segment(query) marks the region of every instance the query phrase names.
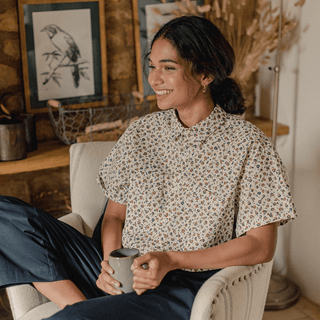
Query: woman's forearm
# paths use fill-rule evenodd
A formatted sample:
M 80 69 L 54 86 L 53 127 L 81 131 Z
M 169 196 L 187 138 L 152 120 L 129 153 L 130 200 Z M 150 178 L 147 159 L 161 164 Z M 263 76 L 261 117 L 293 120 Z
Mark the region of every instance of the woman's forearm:
M 122 244 L 122 231 L 125 219 L 126 206 L 114 202 L 109 199 L 105 214 L 102 224 L 101 231 L 101 239 L 102 243 L 103 255 L 104 260 L 108 260 L 109 253 L 116 249 L 121 248 Z
M 121 248 L 122 244 L 121 237 L 122 239 L 122 231 L 123 225 L 121 221 L 115 218 L 107 218 L 102 222 L 104 222 L 102 226 L 102 233 L 101 237 L 103 253 L 104 260 L 108 260 L 109 253 L 114 250 L 120 248 Z
M 277 231 L 277 225 L 271 224 L 250 230 L 245 236 L 238 238 L 217 246 L 206 249 L 194 251 L 177 252 L 173 251 L 169 252 L 149 252 L 135 259 L 133 263 L 132 268 L 134 275 L 134 289 L 139 295 L 147 290 L 156 288 L 161 282 L 164 276 L 169 272 L 176 269 L 217 269 L 239 265 L 251 265 L 269 261 L 272 259 L 275 247 Z M 146 270 L 141 266 L 147 263 L 150 267 Z
M 273 257 L 276 244 L 277 232 L 277 224 L 270 224 L 249 231 L 246 236 L 240 237 L 220 245 L 210 248 L 196 251 L 176 252 L 167 252 L 172 262 L 172 269 L 216 269 L 239 265 L 251 265 L 270 261 Z

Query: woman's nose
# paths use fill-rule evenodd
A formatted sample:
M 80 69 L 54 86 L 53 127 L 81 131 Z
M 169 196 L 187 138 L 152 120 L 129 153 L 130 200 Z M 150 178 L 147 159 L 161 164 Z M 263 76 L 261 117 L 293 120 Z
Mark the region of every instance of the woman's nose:
M 148 81 L 151 86 L 155 86 L 163 83 L 164 82 L 161 75 L 161 71 L 156 69 L 151 69 L 148 77 Z

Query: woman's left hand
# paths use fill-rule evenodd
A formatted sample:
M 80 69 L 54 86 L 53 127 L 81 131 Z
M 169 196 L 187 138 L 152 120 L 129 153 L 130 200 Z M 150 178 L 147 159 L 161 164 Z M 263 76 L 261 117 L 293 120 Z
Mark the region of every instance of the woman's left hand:
M 133 288 L 138 295 L 140 295 L 149 289 L 153 289 L 157 287 L 161 282 L 165 275 L 170 271 L 174 269 L 171 259 L 166 252 L 151 252 L 135 259 L 131 267 L 133 271 L 134 275 L 133 282 Z M 146 269 L 141 265 L 148 264 L 148 269 Z

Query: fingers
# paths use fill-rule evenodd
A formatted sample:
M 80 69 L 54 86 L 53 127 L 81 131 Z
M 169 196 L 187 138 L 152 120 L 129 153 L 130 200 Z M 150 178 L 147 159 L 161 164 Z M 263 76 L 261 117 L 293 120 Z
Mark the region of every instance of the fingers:
M 106 270 L 104 271 L 110 274 L 113 274 L 114 272 L 114 271 L 110 265 L 109 264 L 107 260 L 103 260 L 101 263 L 101 265 L 102 269 Z
M 134 275 L 133 282 L 134 280 L 133 288 L 136 292 L 139 295 L 147 290 L 151 289 L 155 289 L 160 283 L 163 277 L 159 273 L 159 262 L 155 254 L 156 253 L 148 253 L 135 259 L 132 265 L 131 269 L 133 270 Z
M 134 268 L 133 271 L 134 276 L 133 279 L 133 288 L 138 295 L 140 295 L 146 291 L 147 290 L 154 289 L 160 284 L 161 280 L 157 276 L 157 272 L 154 270 L 147 270 L 140 266 L 141 267 Z
M 119 289 L 120 285 L 120 282 L 114 279 L 110 274 L 112 274 L 113 270 L 109 265 L 107 261 L 102 261 L 101 266 L 102 266 L 100 275 L 99 276 L 96 282 L 97 287 L 107 293 L 111 295 L 118 295 L 124 293 Z
M 147 269 L 149 268 L 148 264 L 152 258 L 152 256 L 148 253 L 144 255 L 139 257 L 135 258 L 131 267 L 132 270 L 134 270 L 134 269 L 142 266 L 142 268 Z
M 134 282 L 132 287 L 137 294 L 140 295 L 146 291 L 150 289 L 154 289 L 156 286 L 152 285 L 152 283 L 146 283 L 150 281 L 149 280 L 144 278 L 139 278 L 134 276 L 133 280 Z
M 159 279 L 154 275 L 152 274 L 144 274 L 140 275 L 139 273 L 135 272 L 134 273 L 133 282 L 134 280 L 133 288 L 142 289 L 153 289 L 157 287 L 160 283 Z
M 138 296 L 139 295 L 140 295 L 146 291 L 148 290 L 146 289 L 134 289 Z
M 151 281 L 148 279 L 142 279 L 134 278 L 134 282 L 132 287 L 137 294 L 140 295 L 146 291 L 151 289 L 155 289 L 158 285 L 156 282 Z

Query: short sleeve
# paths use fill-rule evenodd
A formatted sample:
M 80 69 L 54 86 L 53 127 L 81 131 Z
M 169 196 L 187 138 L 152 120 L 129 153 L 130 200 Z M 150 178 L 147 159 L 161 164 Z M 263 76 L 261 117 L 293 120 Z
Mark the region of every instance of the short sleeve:
M 123 204 L 127 204 L 127 197 L 129 186 L 129 161 L 128 160 L 132 151 L 130 146 L 131 136 L 132 131 L 129 127 L 121 137 L 116 144 L 107 157 L 102 163 L 99 170 L 97 181 L 106 197 L 118 203 Z
M 236 236 L 239 236 L 254 228 L 275 222 L 280 222 L 280 224 L 284 224 L 296 217 L 296 213 L 289 186 L 287 173 L 278 154 L 271 144 L 267 139 L 262 138 L 255 141 L 252 141 L 243 167 L 242 174 L 239 184 L 238 205 L 238 212 L 236 218 Z

